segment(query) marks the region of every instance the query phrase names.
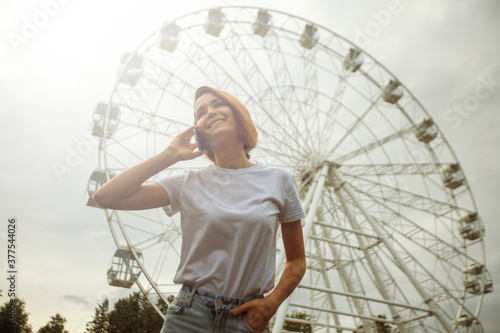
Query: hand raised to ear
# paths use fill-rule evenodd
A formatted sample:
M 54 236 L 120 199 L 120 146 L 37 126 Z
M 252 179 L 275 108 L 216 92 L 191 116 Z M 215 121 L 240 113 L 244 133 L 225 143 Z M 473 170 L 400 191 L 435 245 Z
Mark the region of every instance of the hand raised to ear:
M 198 151 L 194 151 L 197 147 L 197 143 L 190 143 L 193 136 L 193 129 L 202 127 L 199 125 L 195 125 L 190 127 L 186 130 L 177 135 L 166 149 L 172 152 L 176 158 L 174 158 L 178 161 L 188 160 L 196 158 L 206 153 L 206 150 Z

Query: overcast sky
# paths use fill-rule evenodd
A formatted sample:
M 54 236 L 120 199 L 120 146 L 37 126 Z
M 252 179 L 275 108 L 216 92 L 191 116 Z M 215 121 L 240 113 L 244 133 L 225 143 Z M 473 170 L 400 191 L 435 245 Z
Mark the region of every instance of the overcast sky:
M 499 170 L 500 126 L 500 2 L 481 0 L 397 1 L 399 10 L 368 40 L 359 34 L 376 21 L 377 13 L 388 9 L 391 1 L 357 0 L 346 1 L 334 0 L 283 1 L 233 0 L 180 1 L 126 0 L 101 1 L 61 0 L 2 0 L 0 4 L 0 102 L 1 188 L 0 192 L 1 230 L 0 266 L 5 276 L 7 217 L 18 217 L 18 295 L 26 301 L 31 323 L 36 331 L 58 312 L 68 319 L 67 328 L 72 332 L 82 332 L 98 304 L 106 297 L 116 300 L 130 291 L 108 287 L 106 279 L 106 269 L 115 248 L 103 211 L 85 206 L 83 197 L 89 175 L 97 166 L 97 148 L 87 134 L 96 102 L 107 99 L 111 93 L 122 54 L 135 48 L 164 22 L 195 10 L 223 4 L 258 6 L 289 12 L 322 25 L 359 45 L 393 73 L 411 91 L 433 118 L 450 144 L 464 170 L 486 226 L 487 267 L 493 276 L 495 287 L 500 288 L 500 229 L 499 216 L 500 190 Z M 487 332 L 500 329 L 500 296 L 495 292 L 486 296 L 480 318 Z M 59 175 L 53 169 L 54 163 L 67 164 L 68 154 L 82 146 L 91 147 L 89 153 L 73 162 L 69 172 Z M 490 92 L 473 107 L 460 113 L 454 106 L 466 104 L 482 85 Z M 7 301 L 7 280 L 1 277 L 2 304 Z M 50 14 L 44 23 L 43 10 Z M 38 19 L 39 27 L 32 25 Z

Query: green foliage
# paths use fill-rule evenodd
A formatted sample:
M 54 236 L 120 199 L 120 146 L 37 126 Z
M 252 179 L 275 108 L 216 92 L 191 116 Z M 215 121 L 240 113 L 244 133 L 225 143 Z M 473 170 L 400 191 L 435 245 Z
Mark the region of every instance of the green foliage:
M 168 304 L 164 302 L 162 298 L 159 298 L 156 303 L 156 305 L 160 311 L 164 314 L 166 314 L 168 308 Z M 174 301 L 175 297 L 174 295 L 169 295 L 167 298 L 168 302 L 170 302 L 170 303 Z
M 54 316 L 52 316 L 50 321 L 44 326 L 39 329 L 37 333 L 69 333 L 68 331 L 64 329 L 65 323 L 68 321 L 58 313 Z
M 396 328 L 394 328 L 390 325 L 384 322 L 375 320 L 374 318 L 373 324 L 368 325 L 369 327 L 374 328 L 375 328 L 375 332 L 380 333 L 397 333 L 400 331 Z M 375 318 L 386 319 L 387 319 L 385 314 L 380 314 Z M 364 327 L 365 326 L 361 325 L 357 328 L 361 329 L 356 332 L 365 332 Z
M 391 333 L 392 331 L 392 327 L 388 324 L 383 322 L 377 321 L 375 321 L 375 323 L 377 330 L 378 333 Z M 378 318 L 387 319 L 385 314 L 383 315 L 377 315 Z
M 113 310 L 109 311 L 109 300 L 105 299 L 97 308 L 92 320 L 87 323 L 86 333 L 134 333 L 138 332 L 151 333 L 155 333 L 160 331 L 163 324 L 163 320 L 148 300 L 142 293 L 135 292 L 126 298 L 119 299 L 114 305 Z M 166 313 L 167 305 L 161 298 L 155 303 L 163 313 Z
M 312 328 L 310 324 L 288 321 L 285 320 L 285 324 L 284 322 L 283 328 L 289 331 L 295 332 L 310 333 L 312 332 Z M 311 316 L 305 313 L 294 310 L 291 315 L 287 313 L 286 317 L 291 318 L 309 321 L 311 320 Z
M 25 302 L 20 299 L 16 298 L 6 302 L 1 306 L 0 311 L 0 325 L 2 333 L 32 333 L 32 326 L 28 323 L 29 315 L 26 311 L 25 306 Z M 14 316 L 13 316 L 15 311 L 15 320 L 12 320 Z
M 97 333 L 107 333 L 109 329 L 109 301 L 106 297 L 102 304 L 99 304 L 93 317 L 93 320 L 87 323 L 86 328 L 86 332 Z

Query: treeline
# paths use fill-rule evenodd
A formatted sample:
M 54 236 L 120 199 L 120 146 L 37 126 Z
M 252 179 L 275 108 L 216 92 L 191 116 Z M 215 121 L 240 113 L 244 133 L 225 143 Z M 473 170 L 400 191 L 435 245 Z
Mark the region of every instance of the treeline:
M 104 301 L 95 308 L 95 312 L 91 319 L 86 325 L 85 333 L 160 333 L 163 324 L 163 320 L 156 310 L 142 293 L 134 292 L 127 297 L 119 299 L 110 310 L 110 304 L 108 299 L 104 299 Z M 29 314 L 26 310 L 26 304 L 22 299 L 14 298 L 15 305 L 8 301 L 0 308 L 0 333 L 34 333 L 32 327 L 29 323 Z M 36 333 L 71 333 L 66 330 L 65 325 L 67 321 L 60 313 L 53 315 L 47 324 L 39 329 Z M 286 321 L 284 327 L 287 331 L 307 333 L 312 332 L 311 326 L 308 324 Z M 304 320 L 311 320 L 310 316 L 304 313 L 294 311 L 289 317 Z M 168 306 L 161 298 L 155 304 L 161 312 L 166 313 Z M 173 301 L 173 296 L 170 296 L 169 301 Z M 15 308 L 15 317 L 13 312 Z
M 109 299 L 106 299 L 96 307 L 92 320 L 87 323 L 85 332 L 90 333 L 135 333 L 139 332 L 150 333 L 159 333 L 164 322 L 162 318 L 142 293 L 134 292 L 127 297 L 118 300 L 114 305 L 113 309 L 110 309 Z M 29 314 L 26 310 L 26 303 L 22 300 L 17 298 L 13 300 L 14 304 L 9 301 L 2 305 L 0 309 L 0 333 L 34 333 L 33 329 L 29 321 Z M 71 333 L 66 330 L 65 325 L 67 321 L 60 313 L 53 316 L 47 324 L 39 329 L 36 333 Z M 156 305 L 164 314 L 168 307 L 166 303 L 159 299 Z

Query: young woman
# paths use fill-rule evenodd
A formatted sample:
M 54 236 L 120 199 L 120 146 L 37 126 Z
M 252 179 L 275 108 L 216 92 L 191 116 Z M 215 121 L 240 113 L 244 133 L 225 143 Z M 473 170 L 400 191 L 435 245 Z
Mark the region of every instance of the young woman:
M 210 87 L 201 87 L 195 92 L 194 114 L 195 124 L 174 138 L 169 146 L 159 154 L 119 174 L 99 189 L 93 196 L 101 206 L 113 209 L 129 210 L 162 207 L 169 216 L 181 212 L 182 243 L 180 263 L 173 281 L 182 284 L 182 288 L 175 300 L 169 307 L 162 333 L 173 332 L 268 332 L 267 324 L 280 305 L 295 289 L 304 275 L 306 267 L 301 221 L 305 215 L 301 207 L 293 174 L 287 170 L 251 162 L 249 153 L 257 144 L 257 133 L 248 111 L 235 97 L 226 92 Z M 191 170 L 153 182 L 145 183 L 147 179 L 180 161 L 193 159 L 205 155 L 215 163 L 202 170 Z M 281 279 L 274 290 L 276 248 L 276 232 L 280 224 L 286 257 L 286 264 Z M 197 144 L 191 143 L 194 129 L 201 130 L 205 144 L 202 151 L 196 150 Z

